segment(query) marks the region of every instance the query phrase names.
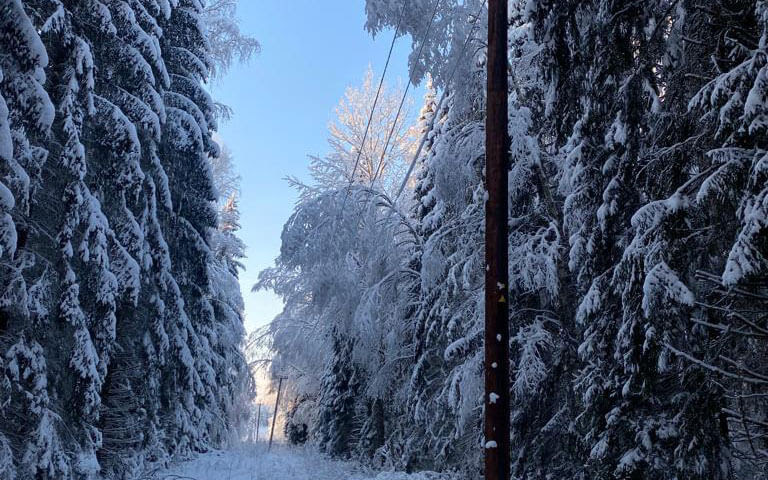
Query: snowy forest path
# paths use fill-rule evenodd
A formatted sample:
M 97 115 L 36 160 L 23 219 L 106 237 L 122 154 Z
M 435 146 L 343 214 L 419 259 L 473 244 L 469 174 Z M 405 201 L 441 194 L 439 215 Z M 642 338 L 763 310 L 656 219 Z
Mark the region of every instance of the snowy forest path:
M 329 459 L 310 447 L 290 447 L 283 445 L 274 445 L 271 451 L 267 451 L 266 444 L 260 443 L 255 445 L 249 444 L 222 451 L 215 451 L 201 455 L 195 459 L 181 463 L 167 470 L 155 473 L 151 480 L 319 480 L 447 480 L 449 477 L 428 472 L 409 474 L 398 472 L 377 472 L 361 467 L 356 463 Z

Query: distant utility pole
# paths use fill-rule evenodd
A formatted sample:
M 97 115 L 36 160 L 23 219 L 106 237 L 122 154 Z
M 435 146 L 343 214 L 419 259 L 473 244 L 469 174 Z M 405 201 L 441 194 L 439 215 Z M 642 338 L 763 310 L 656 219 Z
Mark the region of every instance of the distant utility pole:
M 279 382 L 274 411 L 273 410 L 273 415 L 268 447 L 268 451 L 271 450 L 276 420 L 280 398 L 283 380 L 284 380 L 284 377 L 279 377 Z
M 259 403 L 258 406 L 257 412 L 256 429 L 256 442 L 258 442 L 259 438 L 260 417 L 261 405 L 263 404 Z
M 510 480 L 509 391 L 509 336 L 508 313 L 508 164 L 509 160 L 507 50 L 507 0 L 488 0 L 487 90 L 486 113 L 486 183 L 488 195 L 486 204 L 485 247 L 486 272 L 485 277 L 485 309 L 484 360 L 485 382 L 484 415 L 484 474 L 486 480 Z

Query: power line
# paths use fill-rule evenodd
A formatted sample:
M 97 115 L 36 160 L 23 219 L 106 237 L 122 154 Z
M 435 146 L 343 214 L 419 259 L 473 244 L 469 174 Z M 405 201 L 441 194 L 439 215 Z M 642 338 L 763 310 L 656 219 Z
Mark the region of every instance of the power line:
M 436 108 L 435 112 L 423 136 L 411 162 L 404 178 L 391 204 L 392 209 L 404 190 L 417 162 L 427 138 L 434 125 L 444 101 L 447 96 L 448 88 L 456 74 L 477 26 L 480 15 L 488 0 L 483 0 L 474 15 L 470 29 L 454 62 L 451 72 Z M 436 15 L 441 0 L 437 0 L 432 16 L 417 56 L 416 62 L 420 61 L 421 55 Z M 353 182 L 355 172 L 361 152 L 358 152 L 353 175 L 347 188 L 339 215 L 343 215 L 350 188 Z M 388 145 L 410 84 L 410 80 L 402 99 L 394 122 L 387 139 Z M 404 8 L 399 18 L 395 34 L 397 34 L 404 15 Z M 371 190 L 377 178 L 382 162 L 380 161 L 379 166 L 371 184 Z M 367 134 L 373 115 L 372 111 L 365 132 Z M 378 89 L 380 90 L 383 81 L 383 75 Z M 390 62 L 388 56 L 386 64 Z M 382 156 L 386 151 L 386 144 Z M 390 55 L 392 50 L 392 46 L 390 46 Z M 392 45 L 394 45 L 395 36 Z M 376 97 L 378 100 L 378 91 Z
M 397 193 L 392 202 L 393 206 L 399 198 L 406 186 L 409 178 L 412 173 L 416 163 L 426 142 L 427 137 L 434 126 L 435 121 L 439 114 L 443 102 L 447 95 L 448 86 L 450 85 L 456 73 L 477 25 L 477 21 L 485 5 L 487 0 L 483 0 L 473 19 L 471 28 L 454 63 L 454 66 L 439 100 L 433 116 L 422 137 L 420 143 Z
M 348 184 L 342 204 L 341 213 L 343 213 L 349 193 L 349 190 L 353 184 L 361 155 L 364 149 L 366 140 L 384 81 L 385 77 L 391 58 L 394 46 L 397 39 L 400 28 L 405 12 L 406 2 L 404 2 L 389 49 L 385 64 L 369 116 L 361 143 Z
M 380 159 L 377 169 L 372 179 L 370 188 L 373 189 L 378 176 L 382 172 L 387 149 L 395 129 L 403 106 L 407 96 L 411 83 L 409 79 L 399 104 L 395 117 L 388 134 Z M 416 63 L 420 62 L 423 50 L 426 44 L 440 4 L 442 0 L 437 0 L 431 16 L 417 55 Z

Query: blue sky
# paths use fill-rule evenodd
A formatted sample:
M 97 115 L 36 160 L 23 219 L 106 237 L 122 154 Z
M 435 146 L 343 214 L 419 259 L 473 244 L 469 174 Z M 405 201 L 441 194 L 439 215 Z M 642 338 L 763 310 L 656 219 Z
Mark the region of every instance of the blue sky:
M 236 66 L 223 78 L 211 86 L 215 98 L 234 108 L 234 118 L 219 127 L 221 138 L 233 152 L 236 166 L 242 178 L 241 217 L 241 236 L 248 246 L 245 272 L 240 275 L 248 330 L 268 323 L 283 308 L 280 300 L 269 292 L 250 292 L 260 270 L 271 265 L 279 252 L 281 231 L 295 204 L 296 194 L 283 179 L 286 175 L 306 179 L 308 154 L 321 155 L 327 152 L 327 125 L 346 87 L 360 84 L 368 65 L 373 67 L 377 80 L 384 65 L 393 32 L 383 32 L 374 39 L 364 30 L 364 0 L 242 0 L 239 5 L 238 14 L 243 32 L 258 38 L 263 51 L 247 64 Z M 397 42 L 387 74 L 387 83 L 395 84 L 398 78 L 407 79 L 407 56 L 410 50 L 410 37 L 400 37 Z M 417 107 L 422 90 L 415 89 Z

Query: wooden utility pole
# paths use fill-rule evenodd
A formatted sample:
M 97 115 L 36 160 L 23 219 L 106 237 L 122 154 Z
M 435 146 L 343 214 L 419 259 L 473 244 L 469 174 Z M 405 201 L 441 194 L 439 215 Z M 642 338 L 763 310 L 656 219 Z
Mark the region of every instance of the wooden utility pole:
M 282 385 L 284 378 L 279 376 L 279 382 L 274 411 L 273 410 L 273 415 L 268 447 L 268 451 L 271 450 L 276 420 L 280 398 L 281 393 Z
M 259 439 L 259 437 L 260 419 L 261 403 L 259 403 L 258 406 L 257 414 L 256 427 L 256 432 L 255 439 L 257 443 Z
M 509 376 L 508 273 L 508 164 L 509 160 L 507 50 L 507 0 L 488 0 L 487 90 L 486 113 L 486 183 L 488 195 L 486 206 L 485 245 L 486 268 L 485 281 L 485 309 L 484 360 L 485 382 L 484 415 L 484 474 L 486 480 L 510 480 L 509 391 Z

